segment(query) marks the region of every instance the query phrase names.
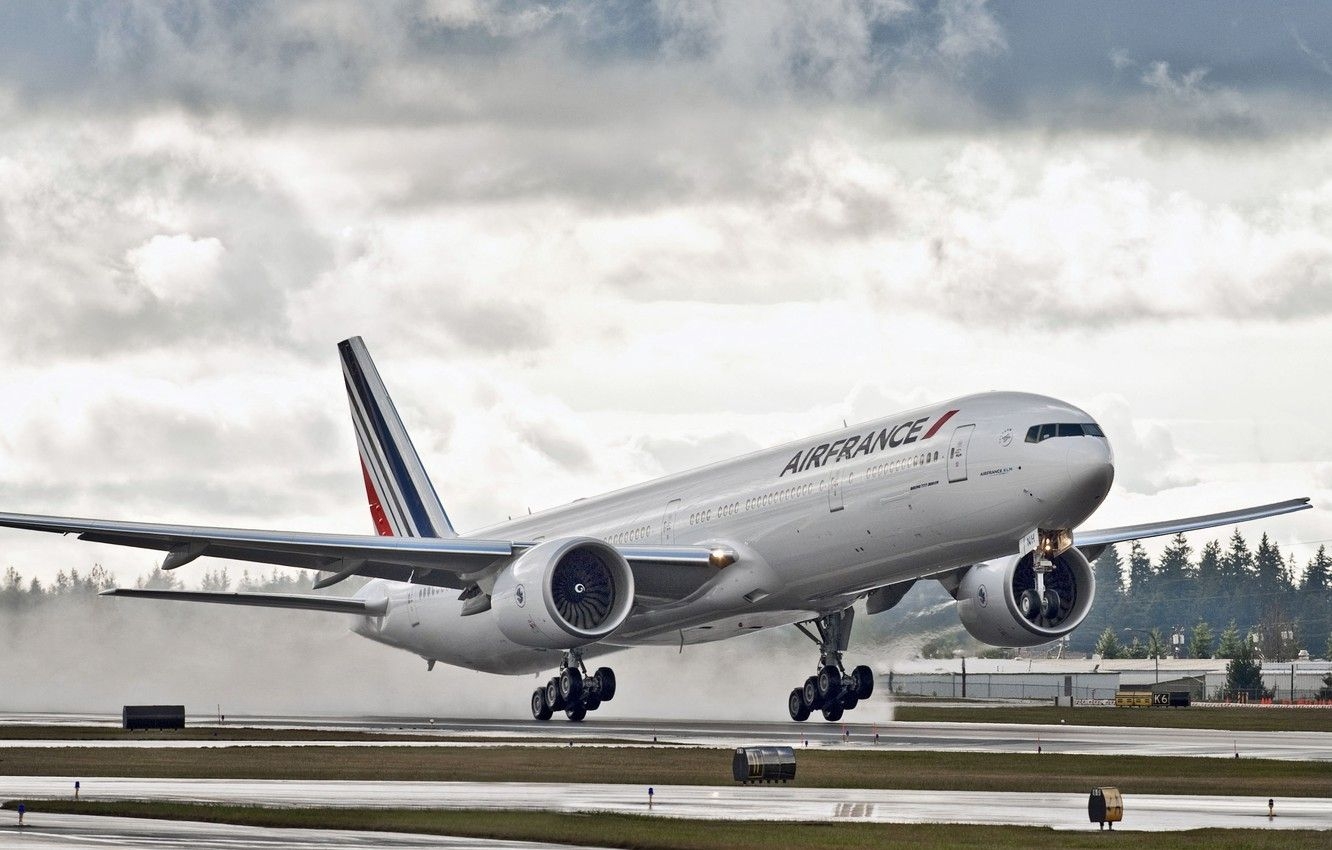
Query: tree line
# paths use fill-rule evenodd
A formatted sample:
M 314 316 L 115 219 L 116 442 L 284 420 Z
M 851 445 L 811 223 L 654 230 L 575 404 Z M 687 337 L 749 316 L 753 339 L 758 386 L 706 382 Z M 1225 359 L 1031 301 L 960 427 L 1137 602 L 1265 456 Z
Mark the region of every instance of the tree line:
M 90 597 L 120 584 L 101 564 L 96 564 L 84 574 L 76 569 L 58 572 L 54 579 L 45 584 L 36 577 L 26 578 L 12 566 L 7 568 L 0 584 L 0 609 L 13 611 L 71 598 Z M 313 575 L 305 571 L 280 572 L 276 568 L 268 574 L 244 571 L 234 587 L 228 570 L 224 567 L 205 571 L 200 578 L 200 590 L 222 592 L 231 590 L 254 592 L 300 592 L 310 590 L 314 580 Z M 177 573 L 157 569 L 140 574 L 133 587 L 144 589 L 183 590 L 186 586 Z
M 1096 602 L 1084 625 L 1071 636 L 1069 650 L 1101 653 L 1103 657 L 1151 657 L 1236 658 L 1247 654 L 1258 660 L 1289 661 L 1305 649 L 1311 657 L 1332 658 L 1332 560 L 1322 545 L 1302 568 L 1293 555 L 1284 557 L 1278 544 L 1265 533 L 1253 548 L 1237 528 L 1225 544 L 1211 539 L 1196 553 L 1184 534 L 1174 536 L 1158 559 L 1153 560 L 1138 540 L 1131 543 L 1126 560 L 1115 546 L 1109 547 L 1095 560 Z

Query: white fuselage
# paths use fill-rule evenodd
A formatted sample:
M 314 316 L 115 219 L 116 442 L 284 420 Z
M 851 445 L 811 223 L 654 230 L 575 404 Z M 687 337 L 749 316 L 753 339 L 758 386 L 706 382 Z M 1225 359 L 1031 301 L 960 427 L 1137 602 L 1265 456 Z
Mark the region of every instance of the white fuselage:
M 663 543 L 729 546 L 739 558 L 686 598 L 645 611 L 635 610 L 609 640 L 586 648 L 588 656 L 633 645 L 696 643 L 805 620 L 845 608 L 871 589 L 1014 554 L 1022 537 L 1034 529 L 1072 529 L 1084 521 L 1103 501 L 1113 477 L 1113 457 L 1106 438 L 1089 436 L 1028 442 L 1024 438 L 1031 425 L 1093 422 L 1085 412 L 1055 399 L 1022 393 L 990 393 L 968 396 L 769 449 L 532 515 L 477 532 L 477 537 L 537 541 L 575 535 L 598 537 L 616 545 Z M 456 590 L 375 580 L 357 595 L 388 595 L 389 606 L 384 618 L 357 618 L 356 633 L 445 663 L 495 673 L 528 673 L 557 666 L 561 653 L 518 645 L 502 635 L 490 611 L 463 617 Z

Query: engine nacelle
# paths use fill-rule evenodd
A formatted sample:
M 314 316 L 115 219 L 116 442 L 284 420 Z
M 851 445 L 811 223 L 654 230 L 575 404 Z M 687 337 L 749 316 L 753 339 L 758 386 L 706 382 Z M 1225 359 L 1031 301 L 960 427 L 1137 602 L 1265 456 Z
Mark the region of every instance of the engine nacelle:
M 491 596 L 491 605 L 502 633 L 511 640 L 525 646 L 550 649 L 570 649 L 605 638 L 617 629 L 629 615 L 634 595 L 633 573 L 625 559 L 613 546 L 589 536 L 545 541 L 524 552 L 497 577 Z
M 1086 617 L 1094 600 L 1095 584 L 1092 567 L 1078 549 L 1070 548 L 1053 559 L 1053 569 L 1044 575 L 1044 593 L 1039 593 L 1033 553 L 990 561 L 969 568 L 963 576 L 956 594 L 958 614 L 967 631 L 978 640 L 994 646 L 1029 647 L 1046 643 L 1072 632 Z

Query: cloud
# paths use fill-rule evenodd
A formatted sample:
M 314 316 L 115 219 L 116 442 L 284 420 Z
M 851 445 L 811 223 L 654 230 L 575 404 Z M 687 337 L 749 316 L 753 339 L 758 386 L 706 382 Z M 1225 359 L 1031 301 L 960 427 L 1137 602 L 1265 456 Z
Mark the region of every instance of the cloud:
M 148 289 L 156 298 L 166 301 L 188 301 L 205 291 L 214 283 L 224 250 L 222 243 L 216 237 L 194 238 L 189 234 L 162 235 L 158 234 L 139 247 L 128 250 L 126 260 L 138 282 Z

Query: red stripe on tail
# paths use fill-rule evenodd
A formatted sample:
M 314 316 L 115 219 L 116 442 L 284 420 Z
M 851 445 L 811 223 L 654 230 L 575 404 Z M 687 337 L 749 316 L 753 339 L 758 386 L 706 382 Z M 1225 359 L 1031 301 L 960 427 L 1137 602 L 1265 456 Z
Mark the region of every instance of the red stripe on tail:
M 376 532 L 379 536 L 395 536 L 386 516 L 363 459 L 361 463 L 364 481 L 368 499 L 370 512 L 375 526 Z
M 922 438 L 922 440 L 926 440 L 934 436 L 937 431 L 952 417 L 959 411 L 955 409 L 947 412 L 930 428 Z

